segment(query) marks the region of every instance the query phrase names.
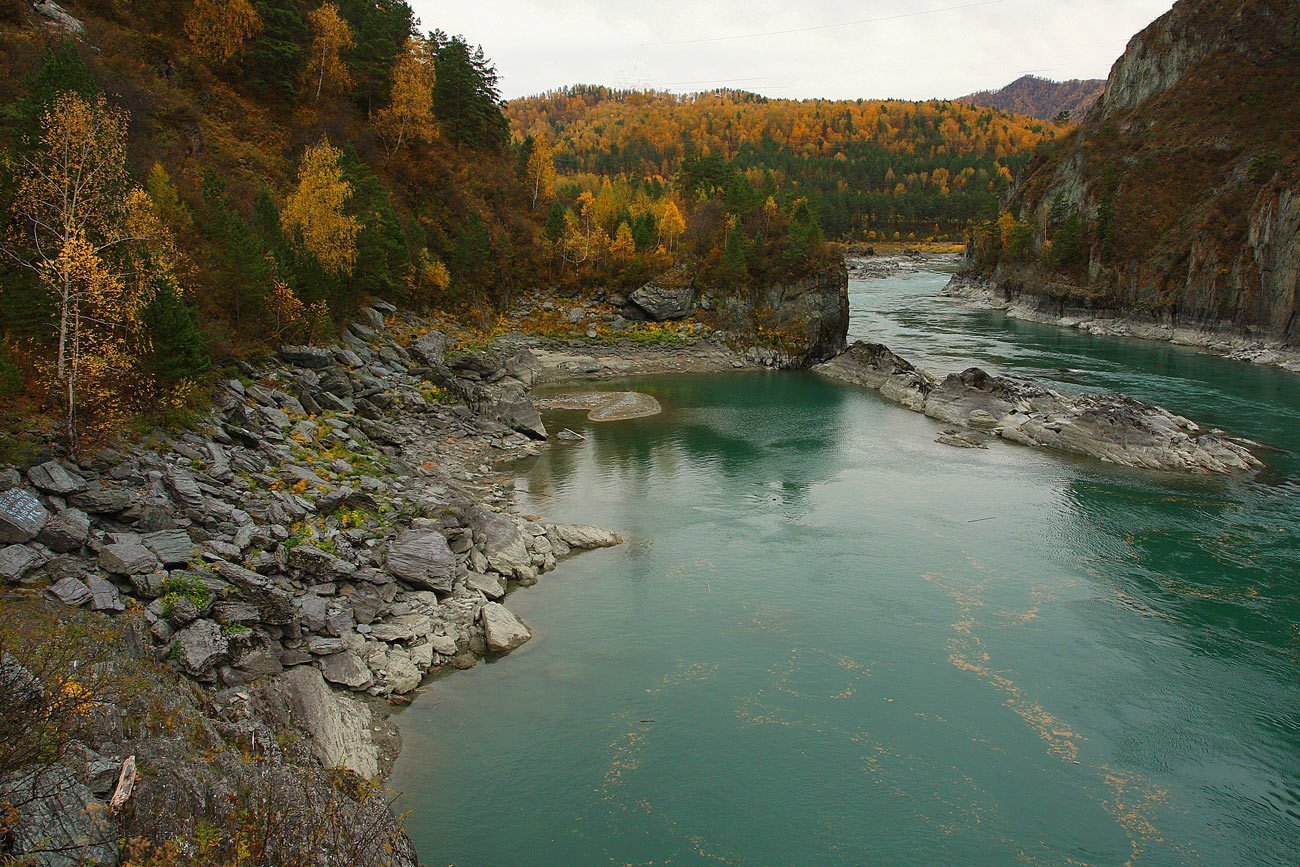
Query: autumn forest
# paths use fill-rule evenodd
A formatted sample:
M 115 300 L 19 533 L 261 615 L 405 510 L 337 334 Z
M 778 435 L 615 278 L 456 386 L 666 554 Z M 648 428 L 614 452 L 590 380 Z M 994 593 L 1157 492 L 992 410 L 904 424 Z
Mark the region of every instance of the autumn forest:
M 579 86 L 503 104 L 493 63 L 475 41 L 418 21 L 404 0 L 191 0 L 180 7 L 127 0 L 83 0 L 74 9 L 96 40 L 91 46 L 75 28 L 34 25 L 26 3 L 0 5 L 3 236 L 0 381 L 12 422 L 39 411 L 71 432 L 112 431 L 142 413 L 183 411 L 222 367 L 282 343 L 328 338 L 363 300 L 375 299 L 487 321 L 525 289 L 552 288 L 574 295 L 601 289 L 629 290 L 689 259 L 703 284 L 724 292 L 803 274 L 838 256 L 830 243 L 960 238 L 998 218 L 998 203 L 1017 169 L 1068 131 L 1060 124 L 949 102 L 779 101 L 731 90 L 683 96 Z

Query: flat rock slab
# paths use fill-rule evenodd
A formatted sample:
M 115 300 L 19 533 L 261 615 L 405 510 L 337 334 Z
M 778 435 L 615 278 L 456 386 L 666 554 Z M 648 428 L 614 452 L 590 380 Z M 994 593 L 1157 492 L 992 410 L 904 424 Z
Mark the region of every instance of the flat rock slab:
M 581 392 L 542 398 L 537 401 L 539 408 L 550 410 L 588 410 L 588 420 L 595 422 L 609 422 L 654 416 L 662 413 L 662 406 L 652 395 L 635 392 Z
M 0 542 L 9 543 L 25 543 L 34 540 L 50 519 L 49 513 L 38 499 L 29 491 L 22 489 L 11 489 L 0 494 Z

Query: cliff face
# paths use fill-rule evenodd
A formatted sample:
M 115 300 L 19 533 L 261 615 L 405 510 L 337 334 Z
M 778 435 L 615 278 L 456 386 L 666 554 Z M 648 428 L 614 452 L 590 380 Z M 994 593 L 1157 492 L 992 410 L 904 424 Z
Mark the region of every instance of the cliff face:
M 1300 331 L 1295 322 L 1300 260 L 1300 5 L 1291 0 L 1184 0 L 1133 40 L 1110 74 L 1105 93 L 1074 138 L 1033 162 L 1010 200 L 1010 212 L 1032 227 L 1033 245 L 995 242 L 978 257 L 1005 294 L 1068 314 L 1081 311 L 1155 319 L 1172 326 L 1300 345 Z
M 843 261 L 837 262 L 796 280 L 765 285 L 743 294 L 703 299 L 702 319 L 730 335 L 731 342 L 750 360 L 769 367 L 785 369 L 804 368 L 831 359 L 845 350 L 849 322 L 848 273 Z

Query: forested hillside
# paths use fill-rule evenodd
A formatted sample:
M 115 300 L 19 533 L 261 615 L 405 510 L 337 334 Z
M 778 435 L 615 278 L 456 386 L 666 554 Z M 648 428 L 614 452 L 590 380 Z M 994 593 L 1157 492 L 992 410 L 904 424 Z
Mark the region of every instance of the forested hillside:
M 998 198 L 1038 143 L 1054 140 L 1068 130 L 1059 125 L 948 102 L 774 100 L 743 92 L 723 91 L 683 96 L 659 92 L 630 92 L 583 85 L 511 102 L 506 109 L 516 134 L 552 143 L 569 189 L 598 193 L 605 181 L 655 200 L 668 179 L 680 174 L 692 178 L 716 174 L 722 165 L 746 177 L 753 188 L 765 194 L 790 194 L 805 198 L 827 234 L 835 238 L 874 239 L 959 235 L 977 219 L 996 213 Z
M 1073 80 L 1058 82 L 1027 74 L 999 90 L 978 92 L 959 98 L 958 102 L 975 106 L 987 107 L 1046 120 L 1055 119 L 1063 115 L 1077 122 L 1083 118 L 1101 96 L 1105 88 L 1105 80 Z
M 818 268 L 825 254 L 815 218 L 802 199 L 738 185 L 728 168 L 686 177 L 683 196 L 669 178 L 656 180 L 653 209 L 634 196 L 572 195 L 557 209 L 554 156 L 545 142 L 513 137 L 502 111 L 493 64 L 469 40 L 420 25 L 405 0 L 193 0 L 180 4 L 90 0 L 36 6 L 14 0 L 0 14 L 0 221 L 3 225 L 0 385 L 16 425 L 44 415 L 71 432 L 111 433 L 142 411 L 184 407 L 220 365 L 280 344 L 325 339 L 366 298 L 449 312 L 487 323 L 522 286 L 635 285 L 690 257 L 700 259 L 707 282 L 739 291 L 752 280 L 778 279 Z

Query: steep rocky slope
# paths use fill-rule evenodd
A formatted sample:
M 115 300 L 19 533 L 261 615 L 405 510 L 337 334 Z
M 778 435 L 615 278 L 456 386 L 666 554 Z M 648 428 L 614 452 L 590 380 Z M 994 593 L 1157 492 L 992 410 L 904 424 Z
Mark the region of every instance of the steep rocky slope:
M 1300 6 L 1291 0 L 1183 0 L 1134 39 L 1112 70 L 1104 96 L 1074 137 L 1035 159 L 1009 201 L 1010 212 L 1024 221 L 1020 227 L 1005 226 L 976 244 L 976 265 L 1006 302 L 1062 318 L 1124 317 L 1150 327 L 1143 332 L 1204 342 L 1242 339 L 1294 348 L 1300 344 L 1300 331 L 1295 324 L 1297 282 L 1300 278 Z
M 983 91 L 961 97 L 957 101 L 965 104 L 993 108 L 1008 112 L 1049 120 L 1056 118 L 1061 112 L 1069 112 L 1072 118 L 1081 118 L 1095 105 L 1105 89 L 1105 81 L 1092 79 L 1084 80 L 1077 79 L 1059 82 L 1027 74 L 999 90 Z

